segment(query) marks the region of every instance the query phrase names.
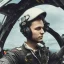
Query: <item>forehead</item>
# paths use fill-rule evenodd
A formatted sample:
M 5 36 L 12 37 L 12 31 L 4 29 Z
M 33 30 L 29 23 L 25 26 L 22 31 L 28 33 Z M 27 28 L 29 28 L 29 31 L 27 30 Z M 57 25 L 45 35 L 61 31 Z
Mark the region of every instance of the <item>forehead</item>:
M 44 24 L 42 20 L 36 20 L 32 22 L 31 27 L 35 28 L 38 27 L 44 27 Z

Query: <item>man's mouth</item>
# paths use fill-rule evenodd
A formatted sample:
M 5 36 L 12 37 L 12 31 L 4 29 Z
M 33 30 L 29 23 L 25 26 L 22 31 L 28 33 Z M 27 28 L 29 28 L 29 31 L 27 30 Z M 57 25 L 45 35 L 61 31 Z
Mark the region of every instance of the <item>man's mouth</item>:
M 42 36 L 38 37 L 41 39 L 44 37 Z

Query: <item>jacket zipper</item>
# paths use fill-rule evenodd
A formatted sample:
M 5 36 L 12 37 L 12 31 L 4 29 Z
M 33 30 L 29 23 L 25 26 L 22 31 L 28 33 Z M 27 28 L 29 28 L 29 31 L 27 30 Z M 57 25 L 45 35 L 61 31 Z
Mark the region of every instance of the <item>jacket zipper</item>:
M 36 59 L 38 60 L 39 64 L 41 64 L 41 62 L 34 53 L 32 50 L 31 52 Z

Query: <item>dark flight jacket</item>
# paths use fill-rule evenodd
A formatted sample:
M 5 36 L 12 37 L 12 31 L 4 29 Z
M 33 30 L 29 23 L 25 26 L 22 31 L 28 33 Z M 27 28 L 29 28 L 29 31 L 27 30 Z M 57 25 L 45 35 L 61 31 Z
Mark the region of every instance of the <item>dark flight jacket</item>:
M 42 47 L 38 46 L 38 51 L 35 52 L 35 53 L 32 51 L 24 47 L 26 46 L 22 45 L 21 47 L 15 48 L 7 52 L 7 54 L 3 56 L 0 60 L 0 64 L 50 64 L 49 61 L 49 60 L 51 56 L 50 52 L 47 47 Z M 59 64 L 60 64 L 60 63 L 59 62 Z

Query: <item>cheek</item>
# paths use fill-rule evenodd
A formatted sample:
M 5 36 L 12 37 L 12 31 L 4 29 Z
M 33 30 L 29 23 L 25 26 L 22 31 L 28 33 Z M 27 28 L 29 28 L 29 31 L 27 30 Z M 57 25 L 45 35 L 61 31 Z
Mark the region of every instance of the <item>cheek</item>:
M 38 32 L 37 31 L 33 31 L 32 34 L 32 38 L 37 38 L 38 36 Z

